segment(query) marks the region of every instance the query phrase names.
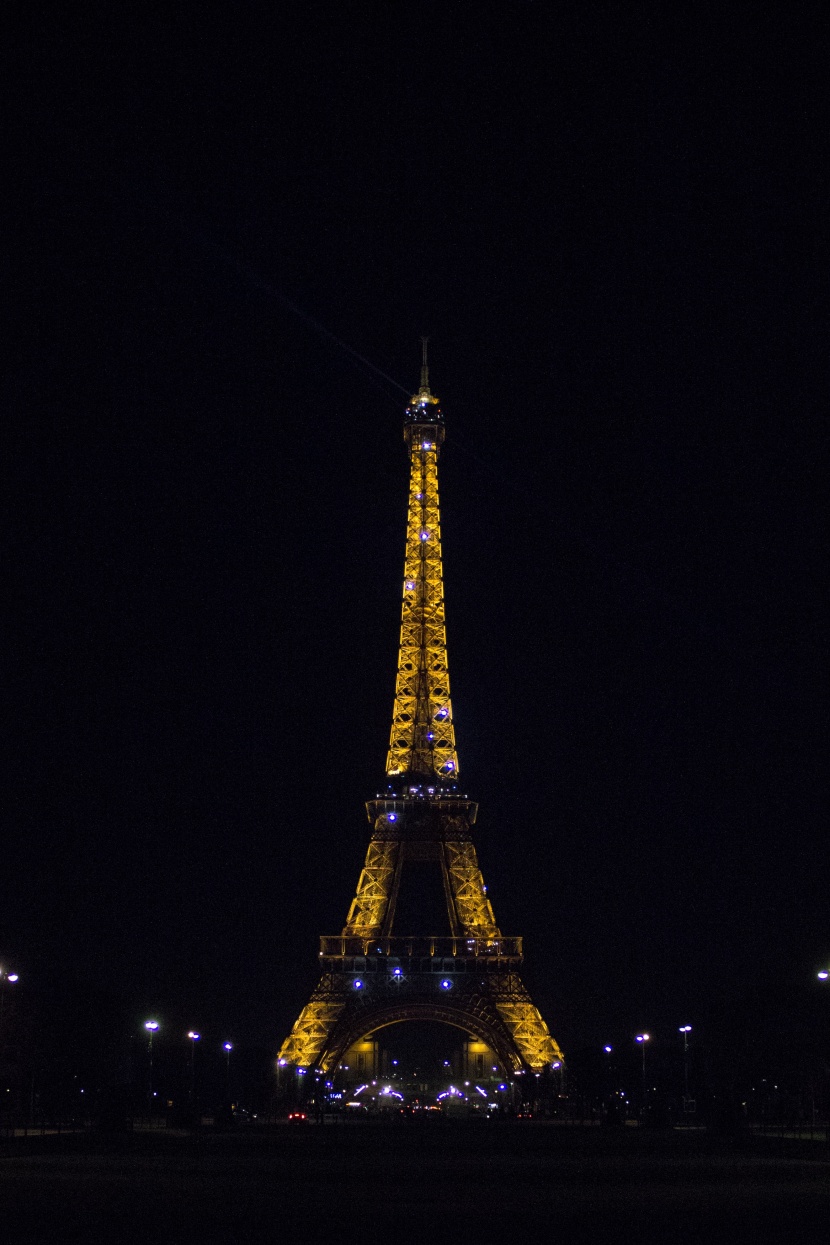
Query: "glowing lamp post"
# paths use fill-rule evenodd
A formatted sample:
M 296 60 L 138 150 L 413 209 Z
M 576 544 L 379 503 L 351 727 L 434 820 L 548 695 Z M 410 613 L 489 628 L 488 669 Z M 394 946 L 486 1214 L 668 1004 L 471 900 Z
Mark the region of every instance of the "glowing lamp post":
M 604 1071 L 603 1075 L 604 1091 L 607 1097 L 611 1094 L 612 1090 L 614 1061 L 609 1057 L 614 1054 L 613 1047 L 609 1044 L 603 1046 L 603 1053 L 608 1057 L 604 1062 Z
M 642 1076 L 641 1111 L 645 1111 L 646 1089 L 646 1046 L 651 1036 L 647 1033 L 643 1033 L 636 1036 L 635 1040 L 640 1044 L 642 1052 Z
M 149 1020 L 144 1023 L 144 1027 L 148 1034 L 148 1111 L 151 1118 L 152 1116 L 153 1100 L 153 1040 L 155 1034 L 159 1029 L 159 1022 L 153 1020 Z
M 228 1100 L 230 1100 L 230 1059 L 233 1048 L 233 1044 L 230 1042 L 226 1042 L 222 1045 L 226 1056 L 226 1089 Z
M 192 1101 L 195 1097 L 195 1052 L 196 1044 L 200 1039 L 201 1034 L 191 1029 L 187 1034 L 190 1044 L 190 1056 L 189 1060 L 190 1076 L 190 1095 Z
M 19 975 L 15 972 L 9 972 L 0 964 L 0 1023 L 2 1023 L 4 1005 L 6 982 L 13 984 L 19 980 Z
M 688 1036 L 692 1029 L 690 1025 L 679 1027 L 679 1031 L 683 1036 L 684 1075 L 684 1109 L 688 1109 L 689 1095 L 688 1072 Z

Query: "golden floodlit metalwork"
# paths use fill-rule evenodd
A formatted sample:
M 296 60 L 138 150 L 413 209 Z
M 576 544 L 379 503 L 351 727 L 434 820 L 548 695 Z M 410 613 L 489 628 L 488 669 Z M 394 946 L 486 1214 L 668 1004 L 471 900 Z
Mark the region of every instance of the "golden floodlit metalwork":
M 401 634 L 393 720 L 386 770 L 391 777 L 406 773 L 436 780 L 458 776 L 448 672 L 442 566 L 438 480 L 438 459 L 444 436 L 443 419 L 438 402 L 429 389 L 427 366 L 424 356 L 420 389 L 407 411 L 404 433 L 410 456 L 410 485 L 402 601 Z
M 424 339 L 420 387 L 405 411 L 404 436 L 410 456 L 410 483 L 403 584 L 401 634 L 391 736 L 386 766 L 387 787 L 366 803 L 372 836 L 342 934 L 323 937 L 320 943 L 321 980 L 279 1051 L 279 1064 L 331 1073 L 351 1047 L 388 1025 L 407 1020 L 436 1020 L 464 1030 L 491 1049 L 504 1070 L 518 1073 L 562 1066 L 562 1053 L 521 980 L 522 939 L 501 935 L 483 880 L 472 836 L 478 805 L 457 789 L 459 772 L 448 674 L 437 463 L 445 435 L 444 416 L 430 390 Z M 397 931 L 395 921 L 399 896 L 410 865 L 432 862 L 442 880 L 447 919 L 447 932 Z

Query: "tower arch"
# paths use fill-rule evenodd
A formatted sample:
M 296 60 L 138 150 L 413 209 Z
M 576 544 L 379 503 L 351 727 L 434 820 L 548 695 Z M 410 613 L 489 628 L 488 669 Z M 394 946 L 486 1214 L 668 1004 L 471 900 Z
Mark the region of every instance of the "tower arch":
M 331 1074 L 341 1062 L 347 1050 L 357 1042 L 370 1037 L 393 1025 L 408 1021 L 425 1021 L 443 1024 L 474 1036 L 492 1049 L 507 1072 L 522 1072 L 521 1062 L 509 1033 L 496 1017 L 487 1016 L 482 1008 L 476 1008 L 474 1000 L 467 999 L 458 1006 L 443 1006 L 422 1002 L 401 1000 L 371 1007 L 362 1013 L 351 1013 L 332 1038 L 317 1066 L 322 1073 Z

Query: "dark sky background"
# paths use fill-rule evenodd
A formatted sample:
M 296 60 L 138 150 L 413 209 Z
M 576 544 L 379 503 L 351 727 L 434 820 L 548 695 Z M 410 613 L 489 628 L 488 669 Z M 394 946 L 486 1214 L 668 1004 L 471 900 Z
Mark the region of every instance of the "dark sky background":
M 419 334 L 430 333 L 431 379 L 448 421 L 441 481 L 450 668 L 464 790 L 480 801 L 478 853 L 502 931 L 525 936 L 526 980 L 564 1050 L 689 1022 L 712 1042 L 744 1030 L 786 1042 L 830 1016 L 814 975 L 830 954 L 825 808 L 820 480 L 827 467 L 827 30 L 820 5 L 761 5 L 708 18 L 698 5 L 386 4 L 227 7 L 224 17 L 179 9 L 163 19 L 36 5 L 17 10 L 5 37 L 7 111 L 5 457 L 6 725 L 0 952 L 29 982 L 117 992 L 131 1009 L 276 1048 L 316 983 L 317 936 L 341 930 L 369 832 L 362 805 L 381 781 L 391 719 L 407 487 L 402 411 L 418 380 Z

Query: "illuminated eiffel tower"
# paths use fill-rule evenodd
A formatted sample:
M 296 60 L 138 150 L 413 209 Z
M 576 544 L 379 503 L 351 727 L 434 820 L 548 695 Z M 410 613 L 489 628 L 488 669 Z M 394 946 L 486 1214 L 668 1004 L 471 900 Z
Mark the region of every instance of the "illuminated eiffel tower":
M 472 836 L 478 806 L 457 788 L 458 766 L 448 675 L 439 512 L 438 461 L 445 434 L 444 417 L 429 387 L 425 338 L 420 388 L 405 411 L 404 434 L 411 465 L 399 659 L 385 790 L 366 803 L 372 838 L 342 934 L 320 939 L 321 980 L 279 1051 L 279 1065 L 329 1074 L 381 1028 L 403 1021 L 421 1020 L 443 1022 L 465 1031 L 496 1058 L 505 1072 L 520 1074 L 561 1066 L 562 1054 L 521 980 L 522 939 L 502 935 L 486 892 Z M 426 863 L 446 908 L 446 932 L 396 927 L 396 913 L 411 874 L 423 882 Z M 418 904 L 409 903 L 410 923 L 417 923 Z

